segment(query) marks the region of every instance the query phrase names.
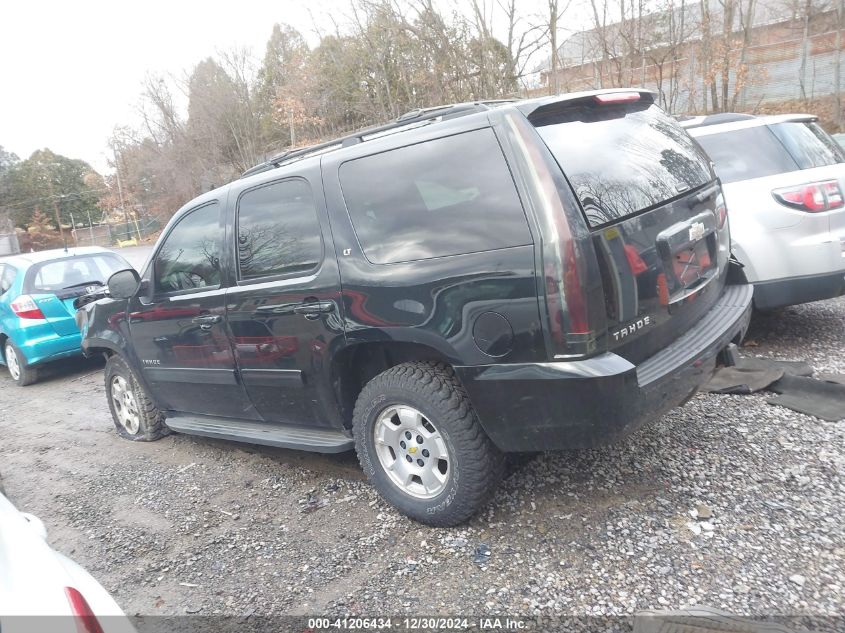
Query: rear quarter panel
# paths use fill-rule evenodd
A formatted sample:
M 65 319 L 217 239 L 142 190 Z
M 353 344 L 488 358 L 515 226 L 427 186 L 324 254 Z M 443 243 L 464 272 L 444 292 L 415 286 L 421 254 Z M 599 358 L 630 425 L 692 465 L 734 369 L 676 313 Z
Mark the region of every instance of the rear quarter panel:
M 845 209 L 814 213 L 789 208 L 776 202 L 772 195 L 773 189 L 833 179 L 838 180 L 841 190 L 845 191 L 845 165 L 838 165 L 802 170 L 730 183 L 723 185 L 730 220 L 732 249 L 737 258 L 745 267 L 744 271 L 748 280 L 754 282 L 834 272 L 845 268 L 842 245 L 845 240 Z
M 421 344 L 435 350 L 454 365 L 481 365 L 503 362 L 526 362 L 545 357 L 545 349 L 538 302 L 534 244 L 399 263 L 377 264 L 368 261 L 354 231 L 343 195 L 338 170 L 344 161 L 405 145 L 410 141 L 390 145 L 378 140 L 360 144 L 340 157 L 327 154 L 322 161 L 323 179 L 334 244 L 340 267 L 346 344 L 393 341 Z M 474 341 L 473 327 L 478 316 L 485 312 L 497 312 L 507 318 L 513 332 L 511 352 L 495 357 L 481 351 Z M 413 143 L 448 135 L 450 128 L 438 126 L 436 132 L 415 133 Z M 480 126 L 490 126 L 485 117 Z

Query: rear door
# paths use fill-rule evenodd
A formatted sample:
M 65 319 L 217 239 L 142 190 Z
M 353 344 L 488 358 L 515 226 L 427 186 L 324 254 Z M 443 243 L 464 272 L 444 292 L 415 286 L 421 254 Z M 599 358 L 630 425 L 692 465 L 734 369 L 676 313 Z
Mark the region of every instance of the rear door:
M 227 294 L 227 318 L 241 379 L 257 411 L 265 421 L 304 426 L 340 427 L 330 375 L 330 350 L 343 335 L 340 307 L 340 281 L 320 180 L 319 164 L 315 162 L 313 168 L 300 170 L 295 176 L 281 177 L 257 185 L 253 182 L 234 183 L 230 198 L 235 200 L 233 271 L 235 279 Z
M 650 93 L 623 92 L 616 95 L 595 95 L 553 103 L 536 109 L 528 117 L 566 176 L 581 205 L 591 233 L 601 275 L 608 327 L 606 334 L 607 348 L 636 363 L 654 354 L 683 333 L 711 308 L 723 290 L 729 257 L 729 238 L 721 190 L 707 156 L 678 124 L 654 104 Z

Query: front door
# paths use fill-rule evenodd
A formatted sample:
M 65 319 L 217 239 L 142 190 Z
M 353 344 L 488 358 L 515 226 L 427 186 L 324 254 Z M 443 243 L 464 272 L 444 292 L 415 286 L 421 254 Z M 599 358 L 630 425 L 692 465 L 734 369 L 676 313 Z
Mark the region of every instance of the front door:
M 237 380 L 233 353 L 225 328 L 225 291 L 221 283 L 220 255 L 223 243 L 224 225 L 221 221 L 221 204 L 215 200 L 191 211 L 175 224 L 162 242 L 146 274 L 150 290 L 131 300 L 129 319 L 131 336 L 145 379 L 149 382 L 162 406 L 167 410 L 241 418 L 256 417 L 242 386 Z
M 315 166 L 312 171 L 239 190 L 233 188 L 230 195 L 237 196 L 235 226 L 236 242 L 233 267 L 236 278 L 227 293 L 227 316 L 240 374 L 252 402 L 264 420 L 295 425 L 337 427 L 341 424 L 331 383 L 329 349 L 335 339 L 344 335 L 339 312 L 340 280 L 320 184 L 319 166 Z

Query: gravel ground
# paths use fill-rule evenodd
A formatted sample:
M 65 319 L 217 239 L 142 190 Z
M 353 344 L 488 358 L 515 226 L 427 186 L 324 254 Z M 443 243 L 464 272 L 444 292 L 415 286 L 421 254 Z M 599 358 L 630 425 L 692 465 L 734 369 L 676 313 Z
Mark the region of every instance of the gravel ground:
M 4 375 L 0 380 L 0 460 L 8 495 L 24 510 L 38 514 L 47 525 L 53 545 L 86 566 L 131 614 L 441 614 L 602 615 L 703 604 L 741 614 L 788 614 L 844 615 L 845 599 L 845 422 L 824 422 L 764 403 L 766 396 L 701 395 L 620 444 L 605 449 L 541 455 L 526 462 L 509 476 L 485 512 L 460 529 L 431 529 L 400 516 L 367 485 L 353 455 L 323 456 L 174 435 L 152 444 L 124 442 L 114 433 L 104 398 L 100 363 L 79 361 L 58 366 L 42 383 L 20 390 Z M 845 372 L 845 298 L 785 310 L 755 319 L 743 353 L 809 362 L 819 371 Z

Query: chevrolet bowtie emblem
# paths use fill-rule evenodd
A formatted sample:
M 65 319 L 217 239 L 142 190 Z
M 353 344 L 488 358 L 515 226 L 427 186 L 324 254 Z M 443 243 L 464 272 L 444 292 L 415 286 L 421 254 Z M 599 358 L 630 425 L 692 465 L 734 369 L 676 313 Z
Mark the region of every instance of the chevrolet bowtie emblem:
M 691 225 L 689 229 L 689 241 L 696 241 L 700 239 L 705 235 L 706 229 L 704 224 L 700 222 L 696 222 Z
M 412 454 L 416 453 L 417 449 L 417 447 L 413 447 L 413 446 L 408 449 L 410 451 L 408 452 Z

